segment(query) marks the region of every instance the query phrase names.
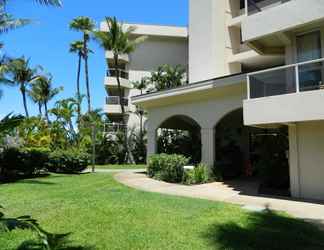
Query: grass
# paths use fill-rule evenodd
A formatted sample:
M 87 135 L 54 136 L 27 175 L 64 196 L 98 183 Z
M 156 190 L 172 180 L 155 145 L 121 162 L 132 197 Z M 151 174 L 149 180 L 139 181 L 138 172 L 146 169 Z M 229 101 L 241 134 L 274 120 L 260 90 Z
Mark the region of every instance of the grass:
M 97 165 L 96 168 L 99 169 L 118 170 L 121 169 L 146 169 L 146 165 Z M 91 168 L 91 166 L 88 167 Z
M 175 197 L 133 190 L 115 182 L 110 174 L 86 174 L 77 176 L 54 175 L 46 178 L 26 180 L 17 183 L 0 185 L 0 203 L 5 207 L 7 216 L 15 216 L 28 214 L 39 220 L 45 229 L 51 232 L 60 233 L 72 232 L 71 240 L 71 247 L 63 249 L 68 250 L 76 249 L 86 250 L 92 247 L 99 250 L 116 249 L 200 249 L 257 250 L 299 250 L 304 249 L 315 250 L 324 248 L 324 235 L 314 226 L 305 222 L 284 215 L 269 212 L 265 213 L 250 213 L 237 206 L 216 202 L 194 199 Z M 28 231 L 18 231 L 4 234 L 0 236 L 0 250 L 17 250 L 18 244 L 33 237 Z M 72 246 L 84 246 L 73 248 Z

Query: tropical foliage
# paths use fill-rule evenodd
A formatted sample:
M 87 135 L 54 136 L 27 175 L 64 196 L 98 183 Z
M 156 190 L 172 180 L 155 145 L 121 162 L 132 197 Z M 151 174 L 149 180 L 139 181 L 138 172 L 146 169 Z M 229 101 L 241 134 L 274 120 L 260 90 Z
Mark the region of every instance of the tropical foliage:
M 159 91 L 172 88 L 178 87 L 187 84 L 185 80 L 185 70 L 182 66 L 178 65 L 174 67 L 170 66 L 172 65 L 165 65 L 159 66 L 156 72 L 151 72 L 151 77 L 147 78 L 147 83 L 149 87 L 149 91 Z

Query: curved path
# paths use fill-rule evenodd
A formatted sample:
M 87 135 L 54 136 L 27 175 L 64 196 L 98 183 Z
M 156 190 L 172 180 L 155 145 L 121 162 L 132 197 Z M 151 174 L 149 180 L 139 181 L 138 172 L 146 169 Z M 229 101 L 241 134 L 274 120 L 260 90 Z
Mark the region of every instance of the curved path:
M 226 202 L 240 205 L 249 210 L 258 211 L 267 208 L 279 211 L 284 211 L 296 217 L 318 224 L 324 230 L 324 204 L 305 201 L 296 201 L 296 200 L 273 197 L 258 196 L 254 191 L 257 188 L 248 186 L 243 183 L 228 183 L 216 182 L 207 184 L 192 186 L 187 186 L 176 184 L 172 184 L 151 179 L 144 174 L 138 171 L 121 171 L 113 176 L 117 181 L 127 186 L 144 191 L 153 192 L 171 195 L 188 197 Z

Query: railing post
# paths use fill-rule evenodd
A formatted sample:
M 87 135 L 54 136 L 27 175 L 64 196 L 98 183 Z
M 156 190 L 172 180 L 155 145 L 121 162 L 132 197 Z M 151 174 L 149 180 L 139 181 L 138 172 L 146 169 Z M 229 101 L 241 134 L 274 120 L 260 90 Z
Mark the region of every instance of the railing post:
M 249 100 L 251 98 L 250 91 L 250 77 L 251 76 L 247 75 L 247 99 Z
M 248 0 L 245 0 L 245 15 L 248 16 L 248 8 L 249 10 L 248 5 Z
M 299 93 L 300 91 L 299 76 L 299 66 L 298 63 L 295 67 L 295 74 L 296 88 L 296 93 Z

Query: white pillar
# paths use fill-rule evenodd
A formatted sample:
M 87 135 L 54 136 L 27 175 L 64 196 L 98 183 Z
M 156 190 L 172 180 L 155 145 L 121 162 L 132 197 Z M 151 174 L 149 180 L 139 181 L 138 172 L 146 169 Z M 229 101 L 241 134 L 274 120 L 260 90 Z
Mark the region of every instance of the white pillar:
M 149 128 L 147 132 L 147 159 L 152 155 L 156 154 L 157 152 L 157 133 L 156 129 L 153 129 Z
M 294 197 L 299 198 L 301 197 L 300 176 L 299 160 L 298 143 L 298 132 L 297 125 L 295 124 L 289 124 L 289 167 L 290 183 L 291 195 Z
M 202 129 L 201 130 L 201 134 L 202 154 L 202 163 L 204 163 L 208 165 L 211 170 L 214 166 L 215 162 L 215 129 L 213 128 L 204 128 Z

